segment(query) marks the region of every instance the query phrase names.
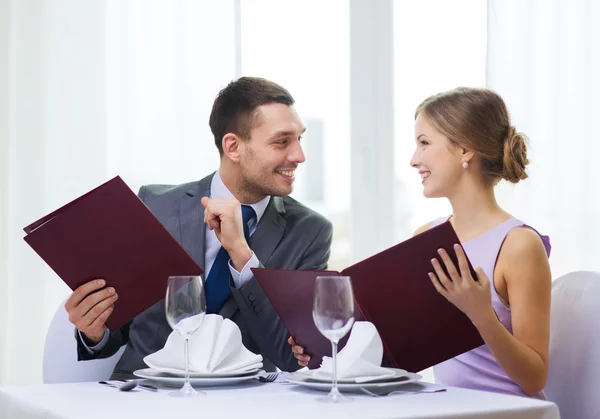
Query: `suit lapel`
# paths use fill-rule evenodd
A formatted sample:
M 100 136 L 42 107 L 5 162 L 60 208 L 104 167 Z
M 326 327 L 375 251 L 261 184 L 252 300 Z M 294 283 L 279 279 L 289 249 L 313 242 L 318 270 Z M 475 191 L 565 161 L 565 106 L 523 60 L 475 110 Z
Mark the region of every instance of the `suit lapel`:
M 180 211 L 181 240 L 184 248 L 203 270 L 205 270 L 205 235 L 204 210 L 200 199 L 205 196 L 210 196 L 210 185 L 214 173 L 192 185 L 186 192 L 181 202 Z M 206 280 L 206 271 L 201 277 Z
M 274 250 L 279 243 L 284 233 L 287 223 L 285 217 L 285 211 L 282 198 L 273 196 L 270 201 L 254 233 L 251 238 L 251 248 L 263 266 L 266 266 Z

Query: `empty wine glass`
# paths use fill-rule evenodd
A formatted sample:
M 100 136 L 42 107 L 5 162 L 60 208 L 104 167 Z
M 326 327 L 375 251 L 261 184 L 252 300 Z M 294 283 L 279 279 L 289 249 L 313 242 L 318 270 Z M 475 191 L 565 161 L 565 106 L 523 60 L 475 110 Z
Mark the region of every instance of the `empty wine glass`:
M 205 298 L 202 280 L 200 276 L 170 276 L 168 280 L 165 302 L 166 317 L 170 326 L 184 338 L 185 376 L 184 386 L 178 391 L 169 394 L 173 396 L 184 397 L 193 396 L 206 393 L 196 391 L 190 384 L 189 377 L 189 338 L 199 327 L 204 317 L 206 306 Z
M 344 276 L 320 276 L 316 279 L 313 310 L 313 317 L 315 324 L 318 329 L 332 344 L 332 387 L 328 396 L 320 398 L 319 401 L 336 402 L 346 401 L 350 399 L 342 395 L 337 388 L 337 348 L 339 340 L 345 336 L 350 330 L 354 322 L 354 301 L 352 287 L 350 277 Z

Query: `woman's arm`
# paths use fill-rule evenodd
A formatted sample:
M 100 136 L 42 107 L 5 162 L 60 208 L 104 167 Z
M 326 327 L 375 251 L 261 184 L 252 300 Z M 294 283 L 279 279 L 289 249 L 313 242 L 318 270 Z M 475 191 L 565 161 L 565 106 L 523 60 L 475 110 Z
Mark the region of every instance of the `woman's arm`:
M 543 244 L 537 233 L 528 228 L 518 228 L 511 231 L 506 239 L 499 256 L 496 268 L 506 281 L 512 321 L 513 335 L 509 333 L 495 316 L 484 316 L 473 321 L 490 350 L 509 377 L 523 389 L 527 394 L 532 395 L 542 390 L 545 386 L 548 374 L 550 315 L 551 287 L 551 274 L 546 252 Z
M 499 321 L 492 307 L 490 286 L 494 286 L 480 267 L 476 268 L 478 281 L 473 281 L 462 246 L 455 246 L 460 269 L 456 268 L 445 251 L 440 249 L 440 256 L 447 268 L 450 278 L 442 270 L 440 262 L 436 259 L 431 260 L 436 274 L 430 274 L 432 282 L 438 291 L 468 316 L 478 330 L 491 352 L 510 378 L 528 394 L 533 395 L 544 388 L 548 374 L 549 330 L 551 282 L 551 275 L 545 249 L 537 233 L 527 228 L 518 228 L 509 233 L 498 258 L 496 273 L 502 275 L 507 285 L 508 297 L 511 308 L 513 335 Z

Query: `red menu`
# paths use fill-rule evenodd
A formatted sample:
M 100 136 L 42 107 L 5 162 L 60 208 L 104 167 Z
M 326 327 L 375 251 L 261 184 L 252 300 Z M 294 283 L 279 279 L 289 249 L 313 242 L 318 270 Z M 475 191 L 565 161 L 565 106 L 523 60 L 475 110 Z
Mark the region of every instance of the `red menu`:
M 371 321 L 376 327 L 383 342 L 385 355 L 394 367 L 417 372 L 482 345 L 483 340 L 469 318 L 437 292 L 427 274 L 433 270 L 430 260 L 439 256 L 437 250 L 443 247 L 458 267 L 453 245 L 460 242 L 449 221 L 441 224 L 347 268 L 342 271 L 303 271 L 268 269 L 253 269 L 256 278 L 291 335 L 312 357 L 308 368 L 318 368 L 324 355 L 331 356 L 331 344 L 316 328 L 312 316 L 314 285 L 317 277 L 323 275 L 338 275 L 351 277 L 355 302 L 355 319 Z M 469 262 L 472 277 L 477 277 Z
M 130 188 L 118 176 L 24 228 L 27 235 L 23 238 L 72 290 L 93 279 L 102 278 L 106 280 L 106 286 L 114 287 L 119 296 L 106 326 L 112 330 L 117 329 L 142 312 L 165 297 L 168 277 L 174 275 L 199 275 L 204 272 Z

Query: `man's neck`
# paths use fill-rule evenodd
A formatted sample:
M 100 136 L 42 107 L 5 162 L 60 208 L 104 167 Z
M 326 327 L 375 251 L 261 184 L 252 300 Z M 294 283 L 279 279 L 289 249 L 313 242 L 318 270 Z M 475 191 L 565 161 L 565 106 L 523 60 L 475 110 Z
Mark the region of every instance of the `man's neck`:
M 226 187 L 240 203 L 250 205 L 257 203 L 266 197 L 266 195 L 254 193 L 245 186 L 238 171 L 230 168 L 222 162 L 218 172 L 223 183 Z

